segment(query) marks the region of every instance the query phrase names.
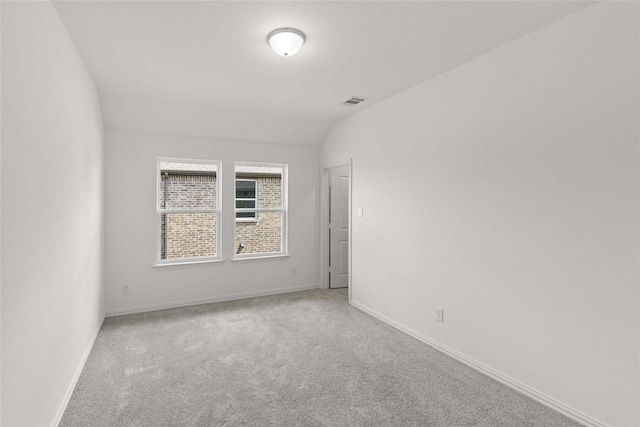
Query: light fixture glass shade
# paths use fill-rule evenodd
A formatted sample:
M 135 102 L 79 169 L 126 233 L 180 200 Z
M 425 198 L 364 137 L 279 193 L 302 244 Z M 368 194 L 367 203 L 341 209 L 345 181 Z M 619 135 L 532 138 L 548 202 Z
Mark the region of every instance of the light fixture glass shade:
M 297 53 L 304 43 L 305 39 L 303 33 L 298 30 L 290 28 L 281 28 L 271 32 L 268 37 L 268 41 L 271 47 L 278 55 L 285 56 L 291 56 Z

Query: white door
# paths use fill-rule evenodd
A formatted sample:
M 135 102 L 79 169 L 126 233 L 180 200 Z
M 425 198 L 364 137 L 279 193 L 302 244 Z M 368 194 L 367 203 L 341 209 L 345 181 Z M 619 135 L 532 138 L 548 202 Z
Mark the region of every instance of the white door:
M 330 169 L 329 204 L 329 288 L 343 288 L 348 286 L 349 273 L 348 256 L 349 234 L 349 210 L 348 206 L 349 202 L 349 168 L 346 166 Z

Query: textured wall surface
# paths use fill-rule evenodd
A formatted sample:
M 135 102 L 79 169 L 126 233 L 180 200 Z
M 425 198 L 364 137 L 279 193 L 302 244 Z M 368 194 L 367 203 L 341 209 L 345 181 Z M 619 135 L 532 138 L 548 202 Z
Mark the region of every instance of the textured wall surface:
M 174 259 L 215 256 L 217 249 L 216 227 L 217 218 L 215 213 L 161 214 L 160 236 L 161 248 L 161 259 Z M 183 209 L 187 210 L 200 209 L 215 209 L 217 201 L 217 177 L 213 175 L 183 175 L 172 173 L 160 180 L 159 197 L 160 207 L 166 209 Z
M 266 253 L 282 251 L 282 239 L 283 217 L 281 213 L 275 212 L 263 212 L 257 214 L 257 221 L 237 221 L 236 226 L 236 236 L 235 245 L 237 254 Z M 281 207 L 282 201 L 282 182 L 281 178 L 271 177 L 256 177 L 258 190 L 258 208 L 277 208 Z
M 161 215 L 160 245 L 161 259 L 176 259 L 215 256 L 217 249 L 217 240 L 216 235 L 217 217 L 215 213 L 175 213 Z M 183 209 L 187 210 L 204 209 L 215 209 L 217 201 L 217 177 L 213 175 L 183 175 L 172 173 L 160 180 L 159 197 L 160 207 L 164 209 Z M 269 253 L 280 252 L 282 248 L 283 214 L 275 212 L 256 213 L 256 220 L 246 219 L 238 220 L 236 224 L 236 254 Z M 251 177 L 257 181 L 257 208 L 278 208 L 282 206 L 282 180 L 278 177 Z
M 163 240 L 165 237 L 161 231 L 161 252 L 166 249 L 166 257 L 160 259 L 173 259 L 216 256 L 216 227 L 217 219 L 215 213 L 193 213 L 191 214 L 167 214 L 162 217 L 166 222 L 166 240 Z

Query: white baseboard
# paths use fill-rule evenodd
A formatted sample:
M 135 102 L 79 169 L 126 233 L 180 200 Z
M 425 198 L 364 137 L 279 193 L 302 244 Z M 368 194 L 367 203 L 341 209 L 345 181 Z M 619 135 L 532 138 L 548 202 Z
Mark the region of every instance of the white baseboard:
M 490 377 L 531 398 L 556 411 L 588 427 L 607 427 L 607 425 L 551 397 L 489 367 L 477 361 L 410 328 L 405 325 L 394 320 L 361 303 L 352 300 L 351 305 L 415 338 L 428 345 L 457 360 Z
M 139 313 L 175 308 L 219 302 L 279 294 L 293 292 L 318 289 L 318 285 L 313 284 L 293 287 L 280 288 L 262 291 L 258 291 L 241 293 L 221 296 L 187 300 L 165 303 L 140 306 L 135 307 L 111 310 L 106 313 L 106 317 L 111 317 L 115 316 Z
M 51 424 L 52 427 L 57 427 L 59 424 L 70 400 L 82 372 L 104 321 L 104 315 L 102 319 L 94 332 L 92 337 L 89 342 L 78 365 L 66 392 Z

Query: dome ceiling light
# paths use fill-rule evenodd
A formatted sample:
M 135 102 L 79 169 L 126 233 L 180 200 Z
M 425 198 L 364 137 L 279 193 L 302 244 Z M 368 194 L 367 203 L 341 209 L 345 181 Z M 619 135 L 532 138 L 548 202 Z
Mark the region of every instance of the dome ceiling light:
M 281 28 L 270 32 L 267 39 L 274 52 L 282 56 L 294 56 L 300 49 L 305 41 L 305 36 L 301 31 L 291 28 Z

